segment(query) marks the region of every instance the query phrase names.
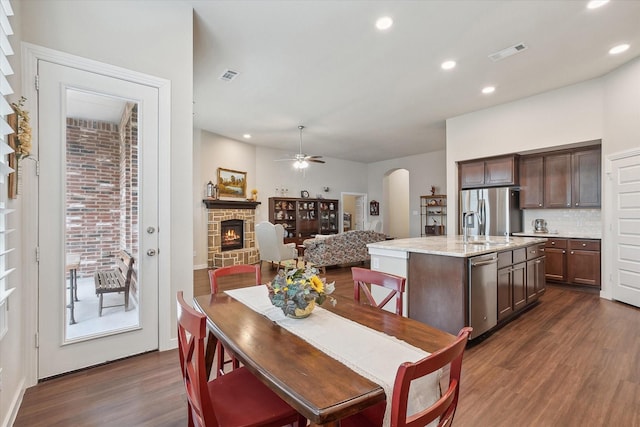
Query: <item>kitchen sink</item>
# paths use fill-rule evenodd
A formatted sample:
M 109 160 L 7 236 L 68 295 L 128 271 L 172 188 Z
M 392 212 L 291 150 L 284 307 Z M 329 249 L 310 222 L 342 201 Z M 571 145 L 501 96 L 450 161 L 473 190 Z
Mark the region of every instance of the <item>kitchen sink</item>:
M 506 244 L 504 242 L 484 241 L 469 241 L 471 242 L 467 242 L 467 244 L 481 246 L 491 246 L 502 245 Z

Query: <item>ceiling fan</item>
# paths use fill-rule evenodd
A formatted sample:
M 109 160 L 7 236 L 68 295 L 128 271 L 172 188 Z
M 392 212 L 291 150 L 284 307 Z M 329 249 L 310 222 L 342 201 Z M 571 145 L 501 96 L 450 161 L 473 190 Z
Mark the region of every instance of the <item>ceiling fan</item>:
M 322 156 L 314 155 L 307 155 L 302 152 L 302 130 L 306 127 L 301 125 L 298 128 L 300 132 L 299 150 L 298 154 L 295 154 L 293 158 L 283 159 L 278 159 L 281 161 L 294 161 L 293 166 L 297 169 L 304 169 L 308 167 L 310 162 L 317 163 L 325 163 L 325 161 L 321 160 Z

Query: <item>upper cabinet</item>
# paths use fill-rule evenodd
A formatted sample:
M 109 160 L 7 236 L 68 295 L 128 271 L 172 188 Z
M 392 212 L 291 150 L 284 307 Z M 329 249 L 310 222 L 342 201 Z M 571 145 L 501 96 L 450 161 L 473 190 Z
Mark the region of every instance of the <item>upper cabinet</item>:
M 600 146 L 593 146 L 574 150 L 545 153 L 528 156 L 523 156 L 520 160 L 520 208 L 600 208 L 601 152 Z
M 544 158 L 541 156 L 529 156 L 520 158 L 520 208 L 544 208 L 544 181 L 543 177 L 544 169 Z
M 573 179 L 572 184 L 572 202 L 574 208 L 599 208 L 601 205 L 601 150 L 599 146 L 598 148 L 583 151 L 575 152 L 572 156 Z
M 514 155 L 463 162 L 459 163 L 460 184 L 462 189 L 516 185 L 518 184 L 518 156 Z

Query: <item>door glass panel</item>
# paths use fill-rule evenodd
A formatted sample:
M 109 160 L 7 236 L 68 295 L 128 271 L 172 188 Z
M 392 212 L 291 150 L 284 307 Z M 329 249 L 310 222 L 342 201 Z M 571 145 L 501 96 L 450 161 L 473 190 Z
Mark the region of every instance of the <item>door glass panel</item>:
M 89 339 L 140 328 L 140 311 L 136 276 L 137 266 L 134 261 L 127 291 L 127 268 L 118 260 L 122 250 L 138 261 L 139 166 L 138 161 L 138 106 L 135 101 L 74 89 L 66 89 L 65 209 L 65 252 L 66 258 L 64 339 L 66 343 Z M 99 287 L 94 277 L 97 271 L 102 280 Z M 102 298 L 102 310 L 98 309 Z M 124 305 L 128 298 L 128 307 Z

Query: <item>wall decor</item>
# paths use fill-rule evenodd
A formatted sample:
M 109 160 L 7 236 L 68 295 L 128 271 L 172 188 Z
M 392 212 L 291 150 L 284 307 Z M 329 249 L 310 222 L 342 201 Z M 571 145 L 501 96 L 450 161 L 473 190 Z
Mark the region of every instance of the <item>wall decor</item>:
M 218 168 L 218 197 L 223 197 L 246 198 L 246 172 L 239 171 L 221 168 Z
M 375 201 L 377 200 L 372 200 L 370 203 L 370 215 L 374 216 L 378 216 L 379 214 L 379 202 Z

